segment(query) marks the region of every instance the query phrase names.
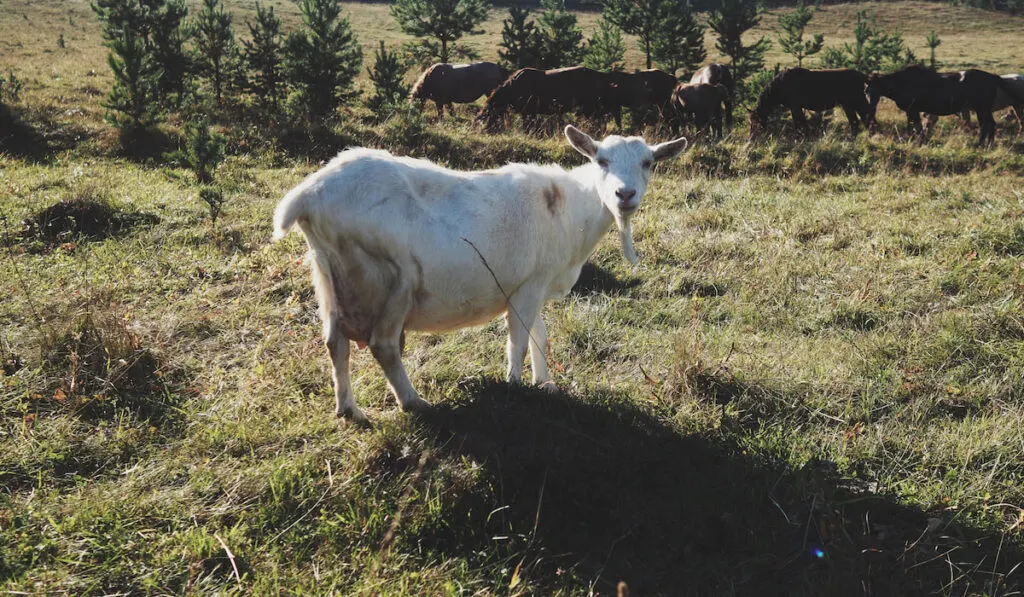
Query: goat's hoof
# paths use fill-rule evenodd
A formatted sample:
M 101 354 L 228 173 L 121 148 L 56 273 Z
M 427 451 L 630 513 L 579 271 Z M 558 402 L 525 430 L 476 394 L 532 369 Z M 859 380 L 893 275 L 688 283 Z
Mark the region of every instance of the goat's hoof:
M 559 390 L 558 386 L 552 381 L 548 380 L 538 385 L 538 388 L 546 392 L 551 393 L 557 393 Z
M 358 426 L 367 428 L 371 426 L 369 419 L 366 416 L 357 406 L 352 408 L 346 408 L 336 413 L 338 417 Z
M 415 414 L 427 414 L 432 412 L 433 408 L 431 404 L 421 398 L 417 397 L 401 403 L 402 410 L 408 413 Z

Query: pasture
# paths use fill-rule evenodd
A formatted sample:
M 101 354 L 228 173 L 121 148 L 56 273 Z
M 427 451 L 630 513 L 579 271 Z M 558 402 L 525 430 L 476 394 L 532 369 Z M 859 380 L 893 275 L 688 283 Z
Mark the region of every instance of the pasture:
M 235 136 L 218 177 L 230 196 L 215 227 L 189 172 L 160 159 L 122 156 L 99 103 L 111 85 L 97 24 L 86 3 L 6 1 L 0 14 L 0 72 L 14 71 L 25 83 L 16 109 L 32 143 L 0 157 L 0 586 L 12 593 L 92 594 L 613 595 L 620 580 L 636 595 L 1011 595 L 1021 591 L 1024 555 L 1024 141 L 1001 122 L 994 148 L 975 148 L 974 134 L 947 117 L 925 145 L 907 140 L 905 118 L 883 99 L 879 130 L 851 140 L 840 112 L 810 141 L 783 135 L 747 144 L 745 117 L 722 143 L 699 141 L 676 161 L 660 164 L 633 226 L 640 266 L 625 264 L 614 232 L 604 239 L 570 297 L 544 308 L 556 394 L 504 384 L 504 322 L 447 334 L 409 334 L 403 358 L 413 383 L 437 412 L 417 419 L 400 412 L 368 350 L 353 351 L 353 391 L 375 426 L 367 430 L 335 419 L 329 367 L 299 234 L 271 243 L 272 210 L 283 194 L 345 145 L 370 145 L 463 168 L 485 168 L 516 160 L 580 164 L 583 159 L 554 134 L 482 133 L 465 107 L 440 124 L 414 115 L 374 124 L 355 106 L 336 130 L 301 147 Z M 1023 18 L 942 4 L 903 2 L 824 6 L 808 30 L 825 32 L 826 44 L 847 41 L 854 13 L 864 7 L 920 45 L 931 28 L 944 39 L 937 56 L 949 68 L 975 66 L 999 73 L 1024 70 Z M 384 5 L 348 4 L 347 9 L 367 56 L 378 38 L 402 40 Z M 484 35 L 465 40 L 493 59 L 505 10 L 495 10 Z M 60 200 L 93 199 L 111 211 L 60 213 Z M 297 18 L 292 3 L 274 3 L 288 24 Z M 230 2 L 239 20 L 252 15 L 253 4 Z M 172 147 L 181 123 L 163 124 Z M 580 14 L 588 35 L 598 15 Z M 628 65 L 640 65 L 633 41 Z M 775 10 L 761 24 L 775 29 Z

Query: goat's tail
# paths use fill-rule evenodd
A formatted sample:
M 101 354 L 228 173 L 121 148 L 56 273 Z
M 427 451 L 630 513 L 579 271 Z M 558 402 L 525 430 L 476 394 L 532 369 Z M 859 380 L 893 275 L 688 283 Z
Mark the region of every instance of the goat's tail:
M 299 219 L 307 215 L 308 203 L 306 196 L 307 185 L 301 185 L 288 192 L 275 209 L 274 218 L 274 239 L 278 240 L 284 237 Z

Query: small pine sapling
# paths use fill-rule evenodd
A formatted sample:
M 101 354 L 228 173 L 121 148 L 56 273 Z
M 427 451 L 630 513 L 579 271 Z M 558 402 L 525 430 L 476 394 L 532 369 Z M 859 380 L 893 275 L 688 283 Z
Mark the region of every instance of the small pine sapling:
M 757 26 L 761 19 L 759 5 L 753 0 L 721 0 L 720 6 L 711 12 L 708 18 L 709 28 L 717 34 L 716 48 L 721 54 L 730 58 L 733 77 L 737 83 L 742 83 L 747 77 L 762 69 L 764 62 L 764 55 L 771 46 L 771 40 L 761 37 L 753 43 L 748 45 L 743 43 L 742 34 Z
M 500 63 L 507 69 L 512 71 L 528 67 L 538 67 L 541 63 L 543 41 L 533 19 L 527 20 L 530 14 L 529 9 L 514 4 L 509 10 L 509 16 L 503 21 L 502 38 L 499 51 Z
M 440 62 L 450 62 L 450 46 L 466 35 L 484 33 L 476 28 L 487 19 L 489 6 L 485 0 L 395 0 L 390 9 L 390 13 L 404 33 L 436 43 L 425 46 L 437 51 Z
M 707 54 L 704 42 L 704 30 L 686 0 L 662 0 L 659 10 L 660 17 L 657 21 L 657 26 L 653 32 L 652 45 L 652 56 L 659 67 L 674 76 L 679 70 L 692 71 L 703 62 Z
M 283 87 L 283 45 L 281 29 L 281 20 L 274 14 L 273 7 L 265 8 L 257 2 L 256 6 L 257 14 L 256 23 L 247 23 L 251 36 L 251 40 L 243 40 L 244 61 L 249 71 L 247 85 L 250 91 L 256 95 L 262 105 L 270 107 L 276 113 L 281 98 Z
M 238 59 L 238 48 L 231 25 L 232 17 L 225 9 L 221 0 L 203 0 L 203 9 L 198 13 L 195 25 L 195 36 L 197 51 L 197 60 L 201 70 L 212 84 L 216 103 L 221 106 L 223 100 L 223 93 L 226 86 L 230 84 L 231 76 Z
M 930 52 L 929 67 L 933 70 L 937 70 L 938 66 L 938 62 L 936 60 L 936 48 L 941 44 L 941 40 L 935 30 L 932 30 L 926 37 L 926 44 Z
M 225 155 L 226 137 L 211 130 L 206 117 L 201 117 L 185 125 L 185 137 L 186 145 L 184 157 L 185 161 L 194 173 L 199 184 L 207 185 L 213 182 L 213 174 L 224 159 Z
M 565 0 L 541 0 L 542 12 L 538 19 L 542 41 L 542 66 L 549 69 L 578 64 L 581 60 L 584 51 L 583 44 L 583 33 L 577 22 L 577 16 L 566 9 Z
M 602 0 L 602 17 L 609 20 L 626 33 L 637 36 L 640 48 L 644 51 L 646 60 L 646 68 L 650 69 L 653 65 L 654 43 L 660 25 L 659 21 L 662 16 L 662 6 L 665 0 Z
M 227 202 L 222 190 L 216 186 L 210 185 L 205 185 L 200 188 L 199 195 L 201 200 L 207 205 L 211 220 L 211 226 L 215 228 L 218 217 L 222 213 L 223 205 Z
M 609 21 L 603 18 L 599 20 L 598 27 L 593 36 L 588 40 L 586 52 L 583 63 L 586 67 L 603 71 L 618 71 L 623 70 L 625 49 L 621 30 Z
M 106 100 L 100 103 L 107 111 L 105 117 L 108 122 L 121 130 L 141 130 L 153 125 L 159 120 L 161 113 L 159 106 L 159 80 L 161 71 L 147 51 L 141 38 L 132 29 L 123 29 L 114 37 L 108 38 L 107 46 L 110 50 L 108 62 L 114 77 L 114 84 Z
M 802 67 L 803 58 L 817 53 L 822 50 L 824 41 L 822 33 L 814 34 L 811 40 L 805 42 L 804 35 L 806 27 L 814 15 L 814 9 L 808 7 L 800 0 L 797 4 L 795 11 L 788 14 L 783 14 L 778 17 L 779 24 L 784 33 L 778 39 L 779 44 L 783 51 L 795 57 L 798 62 L 798 67 Z
M 356 40 L 348 18 L 341 17 L 341 6 L 336 0 L 301 0 L 300 7 L 303 17 L 303 27 L 288 36 L 285 46 L 285 67 L 286 79 L 294 94 L 294 106 L 306 120 L 307 125 L 318 124 L 330 119 L 338 107 L 358 95 L 353 83 L 361 68 L 363 58 L 361 46 Z
M 367 68 L 368 75 L 374 86 L 374 95 L 369 98 L 366 105 L 379 117 L 385 116 L 390 113 L 405 100 L 409 93 L 409 86 L 404 83 L 405 70 L 403 66 L 401 57 L 398 52 L 387 49 L 382 39 L 375 53 L 375 61 L 373 66 Z

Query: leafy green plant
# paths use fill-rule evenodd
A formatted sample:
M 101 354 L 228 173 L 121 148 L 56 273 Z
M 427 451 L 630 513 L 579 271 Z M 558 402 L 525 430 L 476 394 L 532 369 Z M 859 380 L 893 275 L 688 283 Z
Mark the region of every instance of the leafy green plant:
M 15 102 L 19 100 L 20 94 L 23 84 L 21 80 L 15 75 L 13 71 L 9 71 L 6 79 L 0 76 L 0 101 Z

